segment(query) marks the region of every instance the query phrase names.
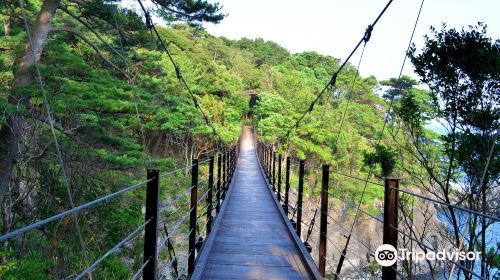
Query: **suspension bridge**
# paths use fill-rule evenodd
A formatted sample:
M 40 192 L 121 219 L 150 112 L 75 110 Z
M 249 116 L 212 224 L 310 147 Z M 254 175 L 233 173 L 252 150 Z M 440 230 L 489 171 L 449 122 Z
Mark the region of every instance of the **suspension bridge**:
M 350 270 L 349 279 L 407 279 L 396 261 L 393 265 L 383 267 L 380 275 L 372 275 L 361 269 L 360 264 L 350 258 L 352 249 L 349 245 L 352 241 L 365 250 L 368 258 L 375 258 L 374 244 L 389 244 L 396 248 L 401 248 L 398 237 L 409 239 L 426 252 L 437 250 L 431 242 L 399 229 L 399 199 L 402 194 L 423 200 L 443 208 L 496 222 L 500 221 L 497 215 L 480 212 L 410 191 L 400 186 L 400 180 L 387 178 L 382 183 L 331 169 L 330 165 L 310 165 L 322 174 L 319 201 L 309 200 L 305 194 L 306 159 L 299 160 L 287 156 L 280 147 L 292 133 L 329 88 L 335 88 L 337 76 L 360 46 L 365 47 L 371 36 L 371 32 L 393 0 L 388 2 L 376 19 L 368 27 L 360 40 L 347 58 L 302 116 L 272 145 L 260 141 L 252 126 L 243 126 L 240 140 L 236 143 L 225 143 L 203 111 L 164 42 L 157 31 L 147 10 L 140 0 L 140 5 L 145 15 L 148 28 L 153 31 L 174 66 L 178 80 L 192 97 L 193 103 L 217 140 L 223 144 L 217 152 L 205 159 L 196 159 L 190 164 L 172 171 L 148 169 L 145 180 L 81 205 L 13 231 L 0 236 L 0 242 L 6 242 L 53 222 L 71 216 L 76 218 L 79 212 L 104 203 L 132 191 L 145 191 L 145 206 L 144 221 L 105 253 L 81 271 L 73 273 L 67 278 L 80 279 L 87 277 L 109 257 L 139 239 L 143 240 L 142 266 L 134 272 L 131 279 L 252 279 L 322 279 L 326 277 L 343 279 L 346 270 Z M 383 189 L 384 197 L 382 215 L 373 215 L 362 209 L 361 200 L 355 204 L 338 195 L 332 188 L 332 174 L 364 182 L 363 196 L 368 185 Z M 353 226 L 362 214 L 382 227 L 381 238 L 372 244 L 353 234 Z M 189 174 L 192 183 L 166 201 L 162 200 L 161 181 L 176 174 Z M 356 212 L 354 221 L 349 229 L 335 218 L 331 209 L 333 199 Z M 476 278 L 485 279 L 463 262 L 450 260 L 452 264 Z M 329 231 L 329 225 L 336 225 L 338 231 Z M 345 246 L 339 246 L 337 240 L 340 235 Z M 348 106 L 346 106 L 341 122 L 341 130 Z M 292 177 L 297 177 L 297 185 L 292 185 Z M 411 46 L 415 27 L 407 47 Z M 45 100 L 50 119 L 50 108 Z M 416 27 L 422 6 L 415 22 Z M 399 77 L 404 66 L 404 60 Z
M 329 165 L 317 166 L 322 172 L 320 201 L 306 200 L 304 193 L 305 187 L 306 160 L 296 160 L 278 153 L 276 146 L 270 146 L 260 142 L 252 127 L 244 126 L 240 140 L 236 145 L 204 160 L 195 159 L 190 165 L 168 172 L 152 169 L 147 170 L 147 179 L 95 200 L 1 236 L 0 243 L 21 236 L 28 232 L 130 192 L 141 188 L 146 192 L 144 222 L 102 256 L 81 272 L 68 278 L 83 279 L 111 255 L 128 246 L 138 238 L 144 238 L 143 264 L 130 279 L 183 279 L 187 277 L 191 279 L 322 279 L 328 276 L 342 280 L 342 268 L 350 270 L 349 279 L 374 279 L 370 275 L 362 271 L 357 263 L 350 259 L 347 246 L 342 249 L 335 240 L 340 234 L 348 239 L 352 238 L 374 258 L 376 253 L 372 246 L 353 234 L 334 217 L 329 199 L 331 197 L 380 224 L 383 228 L 382 237 L 376 244 L 390 244 L 396 248 L 400 247 L 398 236 L 406 237 L 430 251 L 436 250 L 430 242 L 420 240 L 398 228 L 398 199 L 401 193 L 480 217 L 484 214 L 460 206 L 447 203 L 399 188 L 399 179 L 387 179 L 383 182 L 376 182 L 331 170 Z M 344 199 L 331 190 L 332 181 L 330 173 L 361 181 L 384 189 L 384 202 L 382 218 L 371 214 Z M 165 203 L 161 202 L 160 180 L 183 172 L 190 172 L 191 185 Z M 381 279 L 408 279 L 402 274 L 397 262 L 382 269 Z M 449 260 L 455 265 L 481 279 L 480 275 L 457 261 Z M 328 232 L 328 224 L 338 225 L 341 232 Z M 330 256 L 340 255 L 338 264 L 333 264 Z M 500 221 L 499 216 L 485 215 L 489 220 Z M 292 187 L 291 176 L 298 177 L 297 185 Z M 172 214 L 184 208 L 185 213 L 179 217 Z M 206 165 L 208 169 L 204 175 L 199 170 Z M 190 224 L 187 231 L 181 226 L 186 223 Z M 171 223 L 169 217 L 175 218 L 179 222 Z M 166 252 L 166 257 L 159 257 Z

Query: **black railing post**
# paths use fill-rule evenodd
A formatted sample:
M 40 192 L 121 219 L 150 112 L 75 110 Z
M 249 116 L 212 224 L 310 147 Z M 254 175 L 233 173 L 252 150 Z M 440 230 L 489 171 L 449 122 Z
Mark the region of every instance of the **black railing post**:
M 263 161 L 264 159 L 264 170 L 267 175 L 267 171 L 268 159 L 267 161 L 268 153 L 268 149 L 267 144 L 265 147 Z
M 230 167 L 229 180 L 230 183 L 232 180 L 232 179 L 234 168 L 234 148 L 232 148 L 230 152 L 230 159 L 229 163 Z
M 290 180 L 290 167 L 291 161 L 290 157 L 287 157 L 286 160 L 285 180 L 285 204 L 284 209 L 287 216 L 288 216 L 289 206 L 289 198 Z
M 264 170 L 267 174 L 267 157 L 268 149 L 267 145 L 265 146 L 264 147 L 263 163 L 263 166 Z
M 226 151 L 225 156 L 225 173 L 224 171 L 225 179 L 225 194 L 228 190 L 229 186 L 229 174 L 230 172 L 229 167 L 230 155 L 229 151 Z
M 156 271 L 157 267 L 157 249 L 158 227 L 159 201 L 159 171 L 155 169 L 147 169 L 147 179 L 150 180 L 147 184 L 146 197 L 146 206 L 145 221 L 150 221 L 145 225 L 144 242 L 143 263 L 148 262 L 144 268 L 143 273 L 143 279 L 148 280 L 153 280 L 157 279 Z
M 267 146 L 263 146 L 263 151 L 262 162 L 264 170 L 266 170 L 267 166 Z
M 296 231 L 299 238 L 300 238 L 301 234 L 302 205 L 303 199 L 304 178 L 304 171 L 305 162 L 304 160 L 300 160 L 299 167 L 299 177 L 297 205 L 297 221 Z
M 264 170 L 265 170 L 266 162 L 265 156 L 266 154 L 266 148 L 262 143 L 261 145 L 261 155 L 262 157 L 260 158 L 261 164 Z
M 267 170 L 267 177 L 269 178 L 269 182 L 270 184 L 272 179 L 273 163 L 273 151 L 274 147 L 271 146 L 270 150 L 269 148 L 269 168 Z
M 281 193 L 282 175 L 282 155 L 280 154 L 278 158 L 278 167 L 277 190 L 277 194 L 278 202 L 281 202 Z
M 228 152 L 228 185 L 229 185 L 232 178 L 232 173 L 233 159 L 233 155 L 232 153 L 233 149 L 231 148 Z
M 210 156 L 209 161 L 209 176 L 208 181 L 207 208 L 207 220 L 206 231 L 207 237 L 210 233 L 213 219 L 212 215 L 213 203 L 213 196 L 214 176 L 214 156 Z
M 277 152 L 273 151 L 272 160 L 272 184 L 273 192 L 277 193 L 276 192 L 276 153 Z
M 193 274 L 195 266 L 196 242 L 196 237 L 197 215 L 197 203 L 198 181 L 198 170 L 199 166 L 198 163 L 198 159 L 193 159 L 193 166 L 191 171 L 192 173 L 191 187 L 190 204 L 190 221 L 189 226 L 190 224 L 189 230 L 190 230 L 189 234 L 188 261 L 188 274 Z
M 327 228 L 328 206 L 328 199 L 329 177 L 329 165 L 323 165 L 322 176 L 321 202 L 320 229 L 319 254 L 319 270 L 321 275 L 325 278 L 326 266 L 326 248 Z
M 397 251 L 398 229 L 398 197 L 399 179 L 393 179 L 385 178 L 384 205 L 384 213 L 383 236 L 383 244 L 391 244 Z M 392 280 L 396 279 L 397 275 L 397 261 L 392 266 L 382 267 L 382 280 Z
M 258 153 L 258 159 L 262 166 L 262 149 L 263 149 L 261 145 L 259 145 L 261 144 L 257 142 L 256 145 Z
M 221 189 L 222 194 L 221 197 L 223 201 L 225 199 L 226 187 L 226 182 L 227 184 L 226 177 L 226 153 L 225 151 L 222 155 L 222 191 Z
M 221 193 L 221 166 L 222 156 L 219 152 L 217 159 L 217 188 L 216 197 L 217 201 L 216 206 L 216 213 L 219 213 L 220 211 Z
M 231 162 L 231 177 L 230 181 L 232 181 L 234 174 L 236 166 L 236 147 L 234 147 L 232 151 Z
M 272 154 L 272 146 L 269 147 L 268 156 L 267 173 L 267 175 L 270 183 L 271 175 L 271 166 L 272 162 L 271 158 Z

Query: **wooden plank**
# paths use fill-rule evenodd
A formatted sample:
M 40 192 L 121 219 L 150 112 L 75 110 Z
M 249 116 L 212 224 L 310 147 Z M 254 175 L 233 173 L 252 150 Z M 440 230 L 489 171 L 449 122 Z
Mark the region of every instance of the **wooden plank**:
M 258 280 L 267 279 L 285 279 L 289 280 L 300 279 L 307 279 L 296 270 L 290 267 L 280 267 L 272 266 L 274 267 L 264 266 L 254 266 L 215 264 L 209 264 L 203 276 L 203 279 L 260 279 Z
M 253 137 L 250 128 L 246 127 L 242 137 L 242 143 L 240 156 L 235 174 L 219 220 L 214 225 L 213 236 L 209 236 L 210 244 L 206 250 L 202 250 L 200 257 L 204 264 L 198 264 L 192 279 L 314 279 L 314 275 L 309 275 L 299 251 L 290 234 L 289 230 L 261 172 L 254 149 Z
M 234 254 L 217 254 L 217 255 L 209 257 L 208 261 L 209 263 L 227 265 L 263 266 L 276 267 L 292 267 L 297 265 L 295 260 L 293 257 L 285 256 L 270 256 L 256 255 Z

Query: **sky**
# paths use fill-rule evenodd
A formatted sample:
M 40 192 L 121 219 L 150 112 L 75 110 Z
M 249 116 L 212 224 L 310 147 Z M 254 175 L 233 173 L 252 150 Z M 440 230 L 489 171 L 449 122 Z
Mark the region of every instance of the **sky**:
M 248 38 L 261 38 L 276 42 L 293 53 L 308 51 L 315 51 L 324 55 L 330 55 L 344 60 L 362 37 L 368 24 L 372 23 L 386 4 L 388 0 L 301 0 L 210 0 L 210 2 L 218 2 L 223 5 L 222 12 L 228 15 L 220 24 L 204 24 L 207 31 L 216 36 L 223 36 L 231 39 Z M 398 76 L 417 15 L 422 0 L 395 0 L 374 28 L 371 38 L 366 47 L 360 69 L 361 76 L 374 75 L 379 81 Z M 423 34 L 429 34 L 430 25 L 440 28 L 443 21 L 451 28 L 461 28 L 482 21 L 488 25 L 488 35 L 495 39 L 500 39 L 500 0 L 425 0 L 413 41 L 419 50 L 423 45 Z M 403 73 L 416 78 L 410 62 L 407 60 Z M 354 65 L 358 64 L 361 48 L 350 61 Z

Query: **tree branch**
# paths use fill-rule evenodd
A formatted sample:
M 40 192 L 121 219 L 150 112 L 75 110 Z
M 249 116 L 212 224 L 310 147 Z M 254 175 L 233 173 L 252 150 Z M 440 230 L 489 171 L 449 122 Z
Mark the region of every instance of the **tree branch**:
M 70 131 L 65 130 L 61 125 L 54 122 L 53 123 L 54 128 L 70 138 L 76 141 L 78 141 L 74 134 L 70 133 Z M 40 121 L 48 125 L 52 124 L 51 123 L 50 120 L 49 120 L 43 116 L 33 113 L 29 113 L 25 116 L 32 119 Z
M 125 63 L 130 64 L 128 60 L 114 48 L 110 45 L 94 30 L 92 26 L 91 26 L 80 17 L 75 14 L 68 9 L 65 5 L 60 4 L 58 9 L 60 9 L 81 23 L 99 39 L 105 46 L 111 50 L 121 58 Z
M 121 69 L 112 62 L 105 57 L 102 53 L 98 47 L 82 34 L 79 32 L 71 28 L 61 27 L 57 27 L 59 28 L 53 28 L 52 27 L 51 32 L 65 32 L 70 33 L 78 37 L 94 49 L 98 55 L 103 60 L 108 64 L 117 70 L 121 73 L 128 79 L 129 79 L 128 75 Z

